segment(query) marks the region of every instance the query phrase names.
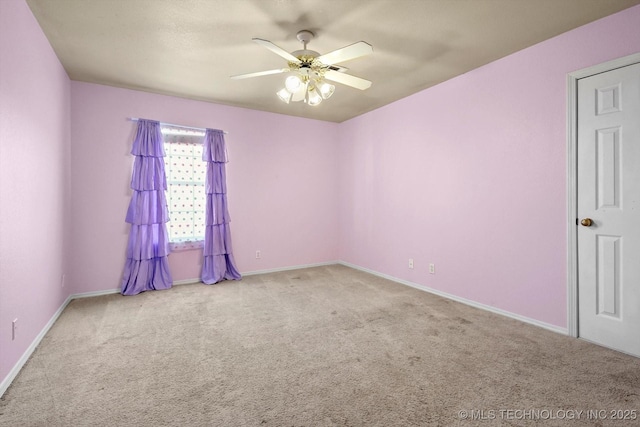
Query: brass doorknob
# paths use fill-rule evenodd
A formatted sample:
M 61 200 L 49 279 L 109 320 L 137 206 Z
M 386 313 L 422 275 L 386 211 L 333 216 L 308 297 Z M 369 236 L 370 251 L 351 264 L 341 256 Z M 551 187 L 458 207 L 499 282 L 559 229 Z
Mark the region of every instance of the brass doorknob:
M 581 224 L 586 227 L 590 227 L 593 223 L 593 221 L 589 218 L 585 218 L 581 220 Z

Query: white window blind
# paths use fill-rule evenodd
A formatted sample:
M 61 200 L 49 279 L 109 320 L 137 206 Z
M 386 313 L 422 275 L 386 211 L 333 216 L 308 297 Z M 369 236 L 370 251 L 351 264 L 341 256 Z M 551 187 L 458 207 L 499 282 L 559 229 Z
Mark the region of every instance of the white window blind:
M 170 221 L 168 225 L 170 243 L 172 250 L 180 250 L 198 248 L 203 246 L 205 230 L 205 209 L 206 197 L 205 193 L 206 163 L 202 159 L 204 132 L 195 131 L 167 126 L 162 126 L 165 150 L 165 170 L 167 178 L 167 198 L 169 207 Z

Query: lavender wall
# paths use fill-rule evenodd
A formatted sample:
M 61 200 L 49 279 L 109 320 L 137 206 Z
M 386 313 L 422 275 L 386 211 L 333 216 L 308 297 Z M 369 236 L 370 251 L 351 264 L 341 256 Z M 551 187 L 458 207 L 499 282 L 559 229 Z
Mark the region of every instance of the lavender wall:
M 128 230 L 124 218 L 130 197 L 129 183 L 132 159 L 129 153 L 135 126 L 127 117 L 139 117 L 192 126 L 220 128 L 229 132 L 226 137 L 230 160 L 227 169 L 228 196 L 234 252 L 238 268 L 243 272 L 333 261 L 338 253 L 338 214 L 336 189 L 338 185 L 337 124 L 280 115 L 86 83 L 71 82 L 72 162 L 72 221 L 74 227 L 70 237 L 70 277 L 75 293 L 115 289 L 120 283 Z M 169 261 L 175 281 L 199 278 L 201 263 L 201 250 L 170 254 Z M 260 250 L 263 258 L 255 259 L 255 250 Z
M 65 219 L 68 212 L 68 191 L 70 136 L 69 121 L 70 98 L 69 91 L 70 81 L 24 0 L 1 0 L 0 5 L 0 381 L 3 380 L 68 296 L 70 289 L 61 287 L 61 277 L 65 270 Z M 11 321 L 18 317 L 18 334 L 13 342 L 11 335 Z
M 640 10 L 638 6 L 557 37 L 387 106 L 344 123 L 340 126 L 340 260 L 559 327 L 566 327 L 566 221 L 566 74 L 575 70 L 640 51 Z M 428 274 L 428 263 L 435 263 L 436 275 Z M 415 259 L 415 270 L 408 269 L 408 258 Z

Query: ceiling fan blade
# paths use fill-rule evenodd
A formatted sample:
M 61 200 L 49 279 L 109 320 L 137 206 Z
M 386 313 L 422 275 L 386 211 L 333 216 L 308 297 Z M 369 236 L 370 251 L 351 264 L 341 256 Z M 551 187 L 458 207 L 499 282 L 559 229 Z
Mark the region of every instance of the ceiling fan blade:
M 290 71 L 287 67 L 282 69 L 277 69 L 265 71 L 236 75 L 229 77 L 232 79 L 242 79 L 256 77 L 269 75 L 282 73 Z
M 288 52 L 269 41 L 257 38 L 251 39 L 256 43 L 261 45 L 287 60 L 287 61 L 296 63 L 296 64 L 300 63 L 300 60 Z
M 337 71 L 329 70 L 323 75 L 326 79 L 352 87 L 362 90 L 368 89 L 372 85 L 371 81 L 347 74 L 342 73 Z
M 326 65 L 330 65 L 346 61 L 370 54 L 373 52 L 372 46 L 364 41 L 360 41 L 353 44 L 317 57 L 316 59 Z
M 349 70 L 348 69 L 348 68 L 342 66 L 334 65 L 330 65 L 327 69 L 337 71 L 343 73 Z

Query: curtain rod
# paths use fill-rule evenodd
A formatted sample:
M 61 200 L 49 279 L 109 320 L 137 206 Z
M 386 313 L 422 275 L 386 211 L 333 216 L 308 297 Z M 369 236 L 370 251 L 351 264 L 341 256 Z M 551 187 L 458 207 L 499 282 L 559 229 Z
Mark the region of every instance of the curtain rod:
M 160 122 L 161 125 L 176 127 L 193 130 L 196 130 L 205 132 L 207 128 L 201 128 L 197 127 L 187 126 L 175 124 L 163 122 Z M 136 122 L 140 120 L 139 118 L 131 117 L 129 117 L 128 120 L 134 122 Z M 229 133 L 227 131 L 223 131 L 224 135 Z

